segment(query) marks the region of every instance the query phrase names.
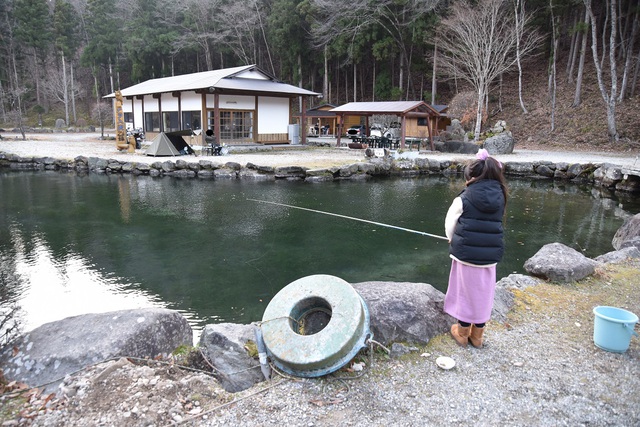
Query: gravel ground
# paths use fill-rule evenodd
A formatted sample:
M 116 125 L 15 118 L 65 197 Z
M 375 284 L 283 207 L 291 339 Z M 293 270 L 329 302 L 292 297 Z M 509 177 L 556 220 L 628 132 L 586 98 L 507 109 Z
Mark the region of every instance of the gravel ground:
M 399 358 L 390 358 L 381 349 L 359 356 L 366 366 L 360 373 L 342 370 L 323 378 L 303 379 L 278 377 L 237 394 L 226 393 L 209 377 L 164 365 L 141 366 L 122 361 L 97 366 L 67 381 L 66 389 L 73 398 L 57 401 L 57 409 L 36 416 L 33 426 L 154 426 L 177 425 L 214 426 L 428 426 L 453 425 L 476 426 L 639 426 L 640 420 L 640 339 L 632 338 L 630 348 L 623 354 L 605 352 L 593 344 L 593 306 L 605 303 L 638 311 L 640 296 L 637 282 L 638 262 L 633 266 L 611 266 L 600 270 L 595 279 L 571 285 L 543 284 L 517 292 L 517 303 L 505 322 L 490 322 L 487 327 L 485 348 L 459 348 L 448 335 L 436 337 L 429 344 Z M 450 371 L 438 367 L 435 361 L 440 356 L 449 356 L 457 363 Z
M 32 395 L 19 416 L 0 418 L 2 425 L 73 426 L 145 426 L 184 425 L 211 426 L 407 426 L 430 425 L 501 426 L 640 426 L 640 339 L 633 337 L 629 350 L 622 354 L 606 352 L 593 345 L 593 306 L 614 305 L 638 313 L 640 309 L 640 289 L 637 281 L 638 263 L 601 268 L 594 278 L 577 284 L 561 285 L 544 284 L 516 293 L 517 303 L 506 322 L 490 322 L 487 327 L 485 348 L 459 348 L 448 335 L 436 337 L 427 345 L 399 358 L 390 358 L 380 347 L 373 353 L 360 356 L 365 365 L 364 371 L 343 370 L 323 378 L 306 380 L 280 377 L 236 394 L 225 393 L 211 377 L 157 362 L 142 364 L 120 361 L 97 365 L 67 379 L 64 390 L 68 398 Z M 111 143 L 100 142 L 92 135 L 68 135 L 23 141 L 9 140 L 4 133 L 0 151 L 26 156 L 45 156 L 71 158 L 80 155 L 113 158 L 158 159 L 118 153 Z M 326 163 L 350 163 L 362 159 L 361 151 L 337 149 L 297 149 L 285 151 L 228 155 L 223 160 L 264 165 L 316 165 L 322 151 Z M 498 157 L 506 161 L 528 161 L 605 162 L 633 167 L 636 154 L 532 152 L 518 150 L 516 154 Z M 438 356 L 449 356 L 457 363 L 452 370 L 440 369 L 435 362 Z M 1 406 L 10 407 L 3 394 Z
M 100 140 L 100 133 L 63 133 L 27 134 L 27 140 L 22 140 L 20 135 L 8 133 L 1 133 L 0 152 L 15 154 L 24 157 L 50 157 L 66 159 L 72 159 L 79 155 L 143 163 L 150 163 L 158 161 L 182 159 L 187 161 L 210 160 L 222 163 L 235 162 L 244 165 L 251 163 L 263 166 L 290 166 L 325 167 L 355 163 L 364 159 L 364 150 L 354 150 L 346 148 L 336 148 L 334 139 L 321 138 L 316 140 L 331 143 L 332 147 L 286 146 L 285 150 L 275 146 L 232 148 L 230 155 L 219 157 L 207 156 L 151 157 L 144 155 L 144 147 L 131 154 L 116 150 L 114 141 Z M 617 165 L 631 167 L 640 167 L 639 152 L 589 152 L 573 151 L 567 152 L 521 149 L 517 147 L 513 154 L 495 156 L 499 161 L 512 162 L 517 161 L 521 162 L 542 161 L 577 163 L 611 163 Z M 420 156 L 445 160 L 474 158 L 468 155 L 422 151 Z M 194 142 L 194 147 L 199 154 L 199 146 Z

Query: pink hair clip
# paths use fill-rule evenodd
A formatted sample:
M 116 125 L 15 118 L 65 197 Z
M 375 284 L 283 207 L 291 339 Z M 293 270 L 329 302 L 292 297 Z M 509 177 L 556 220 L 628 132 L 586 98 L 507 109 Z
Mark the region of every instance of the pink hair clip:
M 486 160 L 489 156 L 489 154 L 487 150 L 483 148 L 481 150 L 480 148 L 476 154 L 476 158 L 479 160 Z
M 476 154 L 476 158 L 483 161 L 490 157 L 488 152 L 486 149 L 482 148 L 481 150 L 480 148 Z M 498 164 L 501 169 L 502 169 L 502 163 L 496 159 L 494 159 Z

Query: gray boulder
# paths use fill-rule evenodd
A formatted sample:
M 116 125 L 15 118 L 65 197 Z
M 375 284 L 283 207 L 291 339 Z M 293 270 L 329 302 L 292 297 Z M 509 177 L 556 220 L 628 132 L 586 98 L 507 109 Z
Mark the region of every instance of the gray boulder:
M 264 379 L 259 362 L 250 356 L 245 348 L 248 341 L 255 342 L 254 325 L 244 325 L 228 323 L 206 325 L 201 334 L 199 346 L 207 359 L 214 369 L 214 374 L 226 391 L 237 392 L 247 389 Z
M 502 154 L 509 154 L 513 153 L 514 146 L 515 142 L 512 133 L 509 131 L 505 131 L 491 137 L 487 138 L 484 142 L 484 147 L 491 155 Z
M 577 281 L 594 273 L 597 262 L 584 256 L 583 254 L 567 246 L 560 243 L 552 243 L 544 246 L 532 257 L 527 260 L 524 265 L 525 270 L 531 275 L 555 282 L 566 283 Z
M 640 259 L 640 249 L 635 246 L 630 246 L 619 250 L 606 253 L 595 258 L 595 261 L 603 263 L 621 263 L 629 259 Z
M 58 118 L 60 119 L 56 119 L 54 127 L 57 129 L 61 129 L 65 127 L 66 127 L 66 123 L 64 119 Z
M 444 294 L 430 285 L 423 283 L 391 282 L 362 282 L 353 284 L 354 289 L 361 295 L 369 308 L 371 321 L 370 328 L 374 336 L 374 340 L 386 345 L 395 341 L 425 344 L 433 337 L 447 332 L 454 319 L 443 312 Z
M 452 119 L 451 125 L 447 126 L 446 130 L 441 133 L 440 137 L 445 141 L 453 141 L 451 140 L 460 141 L 465 141 L 466 133 L 459 119 Z
M 594 171 L 594 177 L 596 181 L 600 182 L 600 186 L 601 185 L 608 188 L 614 188 L 616 184 L 622 180 L 624 176 L 620 166 L 619 166 L 606 163 Z
M 4 348 L 0 356 L 0 363 L 3 367 L 4 375 L 8 380 L 23 382 L 33 387 L 44 386 L 47 392 L 53 391 L 65 376 L 92 364 L 121 356 L 126 357 L 151 358 L 161 355 L 168 355 L 181 345 L 193 345 L 192 329 L 185 318 L 177 311 L 159 308 L 115 311 L 106 313 L 81 315 L 45 324 L 35 329 Z
M 515 297 L 512 291 L 513 289 L 523 290 L 531 286 L 534 286 L 542 282 L 541 280 L 530 276 L 518 274 L 513 274 L 501 279 L 496 283 L 496 289 L 494 299 L 494 304 L 491 316 L 491 319 L 495 321 L 506 321 L 508 313 L 514 305 Z
M 471 142 L 448 140 L 450 141 L 440 141 L 434 142 L 434 147 L 437 151 L 449 153 L 474 154 L 478 152 L 479 148 L 477 144 Z
M 635 247 L 640 249 L 640 214 L 637 214 L 625 220 L 623 224 L 617 231 L 613 238 L 612 243 L 613 247 L 617 250 L 629 247 Z

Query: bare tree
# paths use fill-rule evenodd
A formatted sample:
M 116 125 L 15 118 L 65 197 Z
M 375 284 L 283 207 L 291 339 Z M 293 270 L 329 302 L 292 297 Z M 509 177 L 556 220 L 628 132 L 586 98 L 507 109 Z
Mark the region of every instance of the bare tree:
M 477 106 L 474 136 L 477 141 L 481 131 L 484 103 L 488 95 L 489 87 L 495 79 L 508 70 L 517 62 L 517 56 L 524 57 L 532 53 L 542 38 L 535 32 L 526 30 L 531 17 L 520 13 L 522 33 L 516 30 L 514 11 L 506 0 L 482 0 L 474 6 L 468 0 L 454 4 L 450 11 L 450 16 L 441 22 L 439 42 L 440 50 L 445 54 L 440 56 L 440 66 L 449 76 L 462 78 L 472 85 L 477 95 Z M 516 55 L 516 46 L 518 38 L 520 42 L 520 55 Z
M 597 74 L 598 84 L 600 91 L 606 106 L 607 114 L 607 122 L 609 138 L 611 142 L 617 142 L 619 139 L 616 123 L 616 107 L 617 83 L 616 48 L 617 1 L 613 0 L 607 1 L 606 4 L 610 11 L 611 24 L 609 30 L 609 59 L 611 84 L 610 88 L 605 87 L 603 73 L 603 66 L 598 60 L 597 31 L 597 23 L 592 9 L 591 0 L 583 0 L 591 21 L 592 45 L 592 52 Z M 606 51 L 606 45 L 601 48 Z M 603 28 L 603 35 L 607 30 Z
M 69 81 L 70 79 L 67 75 L 66 69 L 64 66 L 64 56 L 63 58 L 63 68 L 61 69 L 53 68 L 47 72 L 47 76 L 44 87 L 44 93 L 49 97 L 62 103 L 65 107 L 65 116 L 66 124 L 69 125 L 69 116 L 70 98 L 73 99 L 83 96 L 83 92 L 79 84 L 75 82 L 72 86 Z
M 106 102 L 100 102 L 92 109 L 92 119 L 96 121 L 100 125 L 101 131 L 101 138 L 104 139 L 104 131 L 105 125 L 110 124 L 112 121 L 114 112 L 111 104 Z
M 577 108 L 581 103 L 581 90 L 583 78 L 584 70 L 584 65 L 586 54 L 587 43 L 589 35 L 588 28 L 589 30 L 589 23 L 590 19 L 588 11 L 585 8 L 585 13 L 584 22 L 578 24 L 577 31 L 580 31 L 581 37 L 581 46 L 578 70 L 576 80 L 576 86 L 574 96 L 574 100 L 572 106 Z
M 521 38 L 524 32 L 525 18 L 524 0 L 515 0 L 514 7 L 514 20 L 516 35 L 516 60 L 518 68 L 518 92 L 520 105 L 524 114 L 528 113 L 522 97 L 522 75 L 521 52 L 520 46 L 521 42 Z
M 555 111 L 556 105 L 557 83 L 557 77 L 556 73 L 558 45 L 557 28 L 557 19 L 555 16 L 553 9 L 553 0 L 549 0 L 549 8 L 551 17 L 552 31 L 552 57 L 549 76 L 550 82 L 551 114 L 551 122 L 550 129 L 553 133 L 555 129 Z
M 628 44 L 626 47 L 626 58 L 624 67 L 623 74 L 618 102 L 621 102 L 625 98 L 630 74 L 631 72 L 633 56 L 634 42 L 638 33 L 640 25 L 639 14 L 640 16 L 640 8 L 637 8 L 634 15 L 632 26 L 631 33 Z

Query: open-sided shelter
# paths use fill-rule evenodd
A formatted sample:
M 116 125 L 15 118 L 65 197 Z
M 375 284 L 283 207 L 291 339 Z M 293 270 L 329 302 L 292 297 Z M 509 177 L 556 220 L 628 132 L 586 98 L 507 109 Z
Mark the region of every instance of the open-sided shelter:
M 306 97 L 319 97 L 321 94 L 281 82 L 255 65 L 247 65 L 238 67 L 153 79 L 120 90 L 124 100 L 122 107 L 127 128 L 142 128 L 151 138 L 155 133 L 187 130 L 212 129 L 217 140 L 228 145 L 254 143 L 289 143 L 289 125 L 293 123 L 293 102 L 302 97 L 302 123 L 306 123 Z M 302 132 L 303 144 L 307 133 Z M 105 98 L 116 97 L 114 92 Z M 204 131 L 200 137 L 204 140 Z
M 338 122 L 339 128 L 337 143 L 339 147 L 341 136 L 344 132 L 343 127 L 347 116 L 364 116 L 366 129 L 370 129 L 369 117 L 376 115 L 393 115 L 401 118 L 401 134 L 400 147 L 404 148 L 407 137 L 423 138 L 428 136 L 432 150 L 434 149 L 433 142 L 433 134 L 432 127 L 435 119 L 440 115 L 434 108 L 422 101 L 385 101 L 381 102 L 353 102 L 334 108 L 330 111 L 337 114 L 339 118 Z
M 306 115 L 307 119 L 303 122 L 302 129 L 303 132 L 307 132 L 308 135 L 320 136 L 324 135 L 331 136 L 337 132 L 337 122 L 338 118 L 337 114 L 331 111 L 336 105 L 326 103 L 311 108 L 307 110 Z

